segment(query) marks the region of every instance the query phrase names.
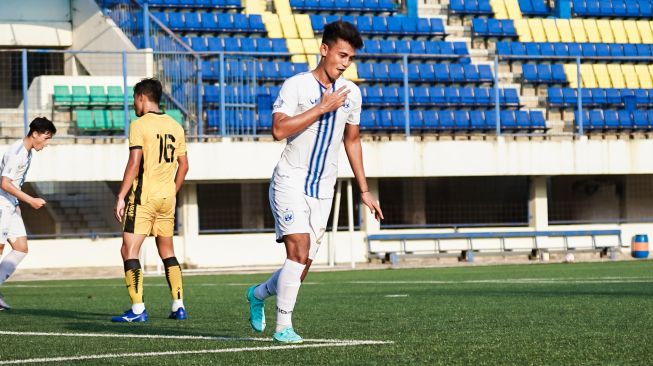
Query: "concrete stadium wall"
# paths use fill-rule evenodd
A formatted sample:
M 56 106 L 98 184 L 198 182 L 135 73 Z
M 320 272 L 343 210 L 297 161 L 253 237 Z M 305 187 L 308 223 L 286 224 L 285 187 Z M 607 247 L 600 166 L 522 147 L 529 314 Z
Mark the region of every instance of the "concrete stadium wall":
M 223 268 L 244 269 L 260 267 L 272 267 L 281 264 L 285 257 L 284 245 L 275 243 L 273 232 L 263 234 L 243 234 L 201 235 L 185 241 L 183 237 L 174 237 L 176 253 L 179 260 L 192 268 Z M 30 240 L 30 253 L 20 267 L 25 269 L 91 267 L 122 267 L 120 252 L 121 238 L 93 239 Z M 336 264 L 361 263 L 366 262 L 367 246 L 364 232 L 357 231 L 351 235 L 347 232 L 338 232 L 333 239 L 327 234 L 315 262 L 316 265 L 327 265 L 329 261 L 329 245 L 333 242 Z M 593 230 L 622 229 L 622 242 L 629 247 L 621 248 L 625 254 L 630 255 L 630 239 L 636 234 L 646 234 L 653 239 L 653 224 L 635 224 L 607 225 L 581 225 L 549 226 L 551 230 Z M 142 254 L 143 264 L 147 266 L 155 266 L 160 264 L 153 238 L 148 238 L 144 244 Z M 459 232 L 500 231 L 523 231 L 527 228 L 486 228 L 464 229 Z M 542 248 L 559 248 L 561 243 L 558 239 L 540 238 L 539 243 Z M 383 233 L 410 232 L 428 233 L 451 232 L 451 230 L 384 230 Z M 464 242 L 451 241 L 444 245 L 450 250 L 460 250 L 466 247 Z M 519 241 L 507 241 L 507 245 L 522 248 L 531 244 L 530 239 Z M 433 242 L 417 243 L 412 248 L 433 248 Z M 587 239 L 577 239 L 576 241 L 570 240 L 570 244 L 587 245 Z M 389 243 L 384 246 L 390 250 L 396 250 L 398 243 Z M 485 244 L 485 249 L 496 248 L 497 243 L 489 242 Z M 9 251 L 7 246 L 5 254 Z
M 70 0 L 3 0 L 0 5 L 1 9 L 0 14 L 0 46 L 49 47 L 70 47 L 73 43 L 73 31 L 71 21 L 71 7 Z
M 363 142 L 365 169 L 368 177 L 435 177 L 458 176 L 494 176 L 515 175 L 540 176 L 594 174 L 653 174 L 653 139 L 614 140 L 516 141 L 501 138 L 497 141 L 405 141 Z M 269 179 L 283 149 L 284 142 L 261 142 L 188 143 L 190 166 L 188 181 L 228 181 Z M 120 144 L 69 144 L 57 143 L 34 155 L 28 181 L 87 181 L 120 180 L 128 155 L 127 142 Z M 341 148 L 339 177 L 353 177 L 344 152 Z M 7 148 L 0 145 L 0 154 Z

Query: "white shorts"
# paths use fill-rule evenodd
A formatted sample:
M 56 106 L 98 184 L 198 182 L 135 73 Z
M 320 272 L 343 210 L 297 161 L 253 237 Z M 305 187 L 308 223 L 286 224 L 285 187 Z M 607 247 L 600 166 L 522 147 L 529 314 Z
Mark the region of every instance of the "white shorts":
M 15 206 L 7 205 L 0 205 L 0 245 L 7 244 L 9 239 L 15 239 L 21 237 L 26 236 L 26 230 L 21 215 L 17 211 Z
M 301 191 L 293 190 L 277 186 L 274 181 L 270 184 L 269 195 L 270 204 L 275 223 L 276 238 L 277 242 L 282 243 L 284 235 L 307 233 L 310 235 L 310 240 L 309 259 L 313 260 L 315 258 L 325 232 L 331 209 L 332 198 L 320 199 L 311 197 L 306 195 Z

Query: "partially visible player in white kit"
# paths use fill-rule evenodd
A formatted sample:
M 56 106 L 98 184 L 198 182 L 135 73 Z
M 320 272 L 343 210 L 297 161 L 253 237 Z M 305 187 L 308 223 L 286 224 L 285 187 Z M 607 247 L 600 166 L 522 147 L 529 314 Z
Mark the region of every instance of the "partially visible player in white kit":
M 315 70 L 295 75 L 285 81 L 274 104 L 272 133 L 276 141 L 287 139 L 287 144 L 274 171 L 270 186 L 270 203 L 275 222 L 277 241 L 285 244 L 287 256 L 284 264 L 264 283 L 250 287 L 247 292 L 247 298 L 250 305 L 250 324 L 255 331 L 261 332 L 265 329 L 264 300 L 272 295 L 277 295 L 277 322 L 273 340 L 284 343 L 300 343 L 304 340 L 294 331 L 291 318 L 300 286 L 317 252 L 324 233 L 331 208 L 338 168 L 338 158 L 340 147 L 343 142 L 353 172 L 361 191 L 361 200 L 378 220 L 384 219 L 379 203 L 368 190 L 363 164 L 359 128 L 362 99 L 360 89 L 352 82 L 342 77 L 343 72 L 351 65 L 357 49 L 363 46 L 360 34 L 351 23 L 336 21 L 325 26 L 320 51 L 322 58 Z
M 6 255 L 0 262 L 0 285 L 4 283 L 14 272 L 19 263 L 24 259 L 28 251 L 26 232 L 19 206 L 19 200 L 36 209 L 43 207 L 47 202 L 41 198 L 33 197 L 25 193 L 21 189 L 30 166 L 32 155 L 32 150 L 40 151 L 45 147 L 56 132 L 56 128 L 51 121 L 44 117 L 38 117 L 31 122 L 28 136 L 13 143 L 4 154 L 0 167 L 0 254 L 2 254 L 5 244 L 9 243 L 13 250 Z M 0 310 L 11 308 L 0 294 Z

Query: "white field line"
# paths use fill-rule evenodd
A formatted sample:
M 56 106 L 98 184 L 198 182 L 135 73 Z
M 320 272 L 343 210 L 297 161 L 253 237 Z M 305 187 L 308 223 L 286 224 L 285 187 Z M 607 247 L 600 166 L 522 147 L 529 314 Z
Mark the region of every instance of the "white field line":
M 52 362 L 63 362 L 85 360 L 110 359 L 132 357 L 172 356 L 198 354 L 232 353 L 254 351 L 270 351 L 290 349 L 313 348 L 336 347 L 353 346 L 376 345 L 390 344 L 394 342 L 374 341 L 353 341 L 345 343 L 327 343 L 307 344 L 289 345 L 233 348 L 193 350 L 130 353 L 114 354 L 103 354 L 61 357 L 38 358 L 5 360 L 0 361 L 0 365 L 11 364 L 43 363 Z
M 384 296 L 384 297 L 389 298 L 400 298 L 407 297 L 410 295 L 406 294 L 389 294 Z
M 580 277 L 558 278 L 518 278 L 496 279 L 474 280 L 374 280 L 348 281 L 340 282 L 336 281 L 318 282 L 308 282 L 302 283 L 303 286 L 308 285 L 339 284 L 337 283 L 356 284 L 435 284 L 500 283 L 512 284 L 519 283 L 624 283 L 646 283 L 653 282 L 653 276 L 647 277 L 628 277 L 609 276 L 605 277 Z M 125 284 L 118 284 L 70 285 L 46 284 L 32 285 L 28 284 L 8 283 L 3 286 L 14 288 L 79 288 L 112 287 L 123 288 Z M 191 286 L 202 286 L 206 287 L 221 286 L 250 286 L 252 283 L 198 283 Z M 167 284 L 147 284 L 146 287 L 167 287 Z
M 252 337 L 232 337 L 210 336 L 178 335 L 139 334 L 103 333 L 68 333 L 46 332 L 32 332 L 10 331 L 0 331 L 0 335 L 29 336 L 44 336 L 67 337 L 87 337 L 110 338 L 135 338 L 158 339 L 191 340 L 207 340 L 230 341 L 272 342 L 272 338 Z M 348 343 L 367 342 L 366 344 L 374 344 L 374 342 L 384 343 L 384 341 L 362 340 L 316 339 L 304 339 L 305 342 L 314 343 Z

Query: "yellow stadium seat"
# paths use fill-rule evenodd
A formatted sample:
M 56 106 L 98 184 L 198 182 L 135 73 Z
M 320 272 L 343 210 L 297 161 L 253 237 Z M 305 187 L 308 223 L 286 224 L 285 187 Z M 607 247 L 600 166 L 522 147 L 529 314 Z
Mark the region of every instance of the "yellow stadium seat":
M 577 88 L 578 87 L 577 78 L 577 73 L 576 64 L 563 64 L 563 69 L 566 75 L 567 79 L 569 83 L 569 87 L 573 88 Z
M 649 74 L 652 80 L 653 80 L 653 64 L 650 64 L 645 66 L 649 67 L 648 68 Z
M 287 39 L 286 41 L 289 53 L 294 54 L 291 58 L 291 62 L 308 62 L 306 57 L 305 52 L 303 45 L 302 40 L 295 38 L 293 39 Z
M 653 88 L 653 81 L 647 65 L 643 65 L 639 64 L 634 66 L 635 70 L 636 73 L 639 80 L 640 87 L 645 89 L 649 89 Z
M 638 77 L 635 70 L 634 65 L 630 64 L 623 64 L 622 66 L 621 64 L 621 69 L 625 82 L 627 88 L 640 88 L 640 85 Z
M 621 65 L 617 64 L 607 64 L 607 72 L 609 76 L 613 88 L 626 88 L 626 84 L 621 69 Z
M 309 70 L 314 70 L 317 66 L 319 61 L 318 60 L 318 56 L 316 55 L 310 55 L 310 54 L 306 56 L 307 58 L 308 63 L 309 67 Z
M 538 18 L 530 18 L 532 19 L 527 19 L 528 25 L 530 29 L 533 41 L 534 42 L 547 42 L 545 31 L 542 23 L 542 19 Z
M 281 23 L 282 31 L 283 29 L 284 38 L 290 39 L 293 38 L 299 38 L 299 36 L 293 15 L 279 15 L 279 19 Z
M 595 76 L 594 71 L 591 64 L 581 64 L 580 70 L 581 74 L 582 86 L 588 88 L 594 88 L 598 87 L 598 83 Z
M 612 83 L 609 74 L 608 70 L 605 64 L 595 64 L 592 65 L 594 72 L 596 78 L 598 82 L 598 87 L 603 88 L 612 88 Z
M 279 16 L 284 15 L 292 15 L 292 12 L 289 0 L 275 0 L 273 1 L 276 12 Z
M 643 21 L 639 20 L 641 21 L 636 21 L 637 26 L 642 42 L 643 43 L 648 44 L 652 44 L 653 42 L 653 34 L 651 28 L 650 22 L 648 21 Z
M 585 30 L 584 24 L 582 19 L 571 19 L 569 23 L 571 27 L 575 41 L 576 42 L 581 43 L 585 43 L 589 40 L 587 40 L 587 36 Z
M 555 22 L 558 32 L 560 36 L 560 42 L 575 42 L 573 34 L 570 23 L 568 19 L 556 19 Z
M 543 19 L 542 22 L 542 26 L 543 26 L 547 41 L 550 42 L 555 43 L 559 43 L 560 41 L 560 36 L 558 32 L 558 30 L 555 19 Z
M 309 38 L 314 39 L 315 37 L 312 26 L 311 21 L 308 14 L 298 14 L 294 16 L 295 20 L 298 30 L 300 38 L 305 39 Z
M 284 38 L 279 19 L 277 14 L 272 13 L 268 12 L 262 13 L 262 18 L 269 38 Z
M 246 0 L 245 5 L 244 13 L 247 14 L 262 14 L 265 12 L 266 8 L 266 1 L 264 0 Z
M 628 43 L 642 43 L 642 41 L 637 25 L 636 21 L 632 20 L 628 20 L 623 22 L 623 24 L 628 39 Z
M 593 43 L 600 43 L 602 42 L 602 38 L 599 32 L 599 31 L 596 20 L 592 19 L 584 19 L 583 22 L 585 32 L 588 38 L 588 42 Z
M 615 41 L 610 22 L 609 20 L 601 19 L 596 21 L 596 25 L 598 29 L 600 38 L 600 42 L 607 43 L 614 43 Z M 588 36 L 590 36 L 590 32 L 588 30 Z
M 629 43 L 629 40 L 624 27 L 624 23 L 623 20 L 611 20 L 610 23 L 614 37 L 614 42 L 623 44 L 625 43 Z
M 319 50 L 319 44 L 318 44 L 316 39 L 315 38 L 311 38 L 309 39 L 303 39 L 301 40 L 304 48 L 305 53 L 308 55 L 318 55 L 320 51 Z
M 514 20 L 518 19 L 522 19 L 522 13 L 519 6 L 518 0 L 505 0 L 504 4 L 507 11 L 508 17 L 509 18 Z
M 347 68 L 343 74 L 345 78 L 350 80 L 355 81 L 359 80 L 357 72 L 357 67 L 355 63 L 352 63 L 349 68 Z
M 507 11 L 505 7 L 504 0 L 490 0 L 490 4 L 493 11 L 495 15 L 495 18 L 500 19 L 508 19 L 508 15 Z
M 532 42 L 533 40 L 528 24 L 527 19 L 519 19 L 514 21 L 514 25 L 519 38 L 520 43 L 521 42 Z

